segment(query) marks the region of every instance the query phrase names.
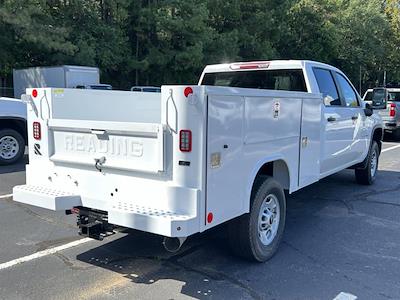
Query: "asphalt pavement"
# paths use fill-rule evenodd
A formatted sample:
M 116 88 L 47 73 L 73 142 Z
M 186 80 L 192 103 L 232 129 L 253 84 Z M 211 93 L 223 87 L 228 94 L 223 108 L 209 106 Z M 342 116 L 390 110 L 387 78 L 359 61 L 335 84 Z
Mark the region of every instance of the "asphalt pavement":
M 177 254 L 166 253 L 161 245 L 162 239 L 157 236 L 135 231 L 122 231 L 101 242 L 78 237 L 74 216 L 68 216 L 13 202 L 10 197 L 1 197 L 11 193 L 13 186 L 25 183 L 24 161 L 10 167 L 0 167 L 0 299 L 211 299 L 356 299 L 400 299 L 400 147 L 398 142 L 386 141 L 380 161 L 378 178 L 373 186 L 360 186 L 355 183 L 353 171 L 347 170 L 331 176 L 288 197 L 288 214 L 284 239 L 277 254 L 267 263 L 260 264 L 243 261 L 232 255 L 227 246 L 223 228 L 191 237 Z

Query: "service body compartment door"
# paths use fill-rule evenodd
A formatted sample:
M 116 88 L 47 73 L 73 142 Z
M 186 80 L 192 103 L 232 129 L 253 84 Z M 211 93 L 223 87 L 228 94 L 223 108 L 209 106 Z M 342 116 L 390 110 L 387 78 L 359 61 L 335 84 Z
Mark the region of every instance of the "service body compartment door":
M 206 216 L 212 213 L 213 217 L 212 223 L 207 225 L 216 225 L 242 213 L 243 207 L 242 201 L 244 194 L 243 184 L 244 180 L 240 173 L 240 162 L 244 160 L 242 156 L 243 150 L 243 129 L 244 101 L 243 97 L 209 95 L 208 100 L 208 134 L 207 157 L 207 191 Z
M 298 184 L 300 189 L 319 180 L 320 172 L 320 140 L 321 128 L 320 130 L 321 122 L 321 110 L 322 100 L 319 98 L 306 98 L 302 100 L 301 126 L 299 152 L 300 153 Z

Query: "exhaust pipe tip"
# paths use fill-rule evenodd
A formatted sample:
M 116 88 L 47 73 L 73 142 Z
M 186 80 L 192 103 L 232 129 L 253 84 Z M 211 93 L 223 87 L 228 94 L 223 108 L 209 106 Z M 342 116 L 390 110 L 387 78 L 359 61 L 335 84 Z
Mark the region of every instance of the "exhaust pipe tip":
M 168 237 L 164 237 L 163 244 L 164 247 L 166 251 L 173 253 L 174 253 L 178 252 L 183 244 L 186 240 L 188 238 L 184 237 L 174 238 Z

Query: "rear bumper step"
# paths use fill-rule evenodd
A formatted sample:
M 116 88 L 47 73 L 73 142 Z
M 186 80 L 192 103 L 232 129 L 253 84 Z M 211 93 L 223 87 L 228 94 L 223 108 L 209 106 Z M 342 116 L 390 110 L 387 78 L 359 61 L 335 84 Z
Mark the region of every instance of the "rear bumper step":
M 73 208 L 73 207 L 82 205 L 80 196 L 72 193 L 44 186 L 26 185 L 21 185 L 13 188 L 13 199 L 18 202 L 57 211 L 61 211 Z
M 116 202 L 108 212 L 108 221 L 113 224 L 125 227 L 132 228 L 165 236 L 172 237 L 186 237 L 194 233 L 198 232 L 198 217 L 186 214 L 181 214 L 153 207 L 147 207 L 119 201 L 121 202 Z
M 105 223 L 139 230 L 169 237 L 186 237 L 198 232 L 199 226 L 199 218 L 195 215 L 179 213 L 155 207 L 147 207 L 130 202 L 125 202 L 119 201 L 110 203 L 110 207 L 103 212 L 107 219 L 100 222 L 98 218 L 90 218 L 78 220 L 78 226 L 80 227 L 82 235 L 95 236 L 101 237 L 104 232 L 109 230 L 104 230 Z M 15 201 L 31 205 L 56 211 L 68 211 L 77 206 L 82 211 L 83 206 L 81 196 L 69 192 L 58 190 L 45 186 L 21 185 L 23 186 L 16 186 L 13 190 Z M 88 211 L 92 208 L 84 208 Z M 90 215 L 82 214 L 88 217 Z

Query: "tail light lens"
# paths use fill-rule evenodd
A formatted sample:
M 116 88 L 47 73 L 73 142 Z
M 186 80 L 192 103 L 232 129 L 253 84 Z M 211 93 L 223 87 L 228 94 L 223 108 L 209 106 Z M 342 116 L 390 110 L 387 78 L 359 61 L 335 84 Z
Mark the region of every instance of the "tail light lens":
M 392 103 L 390 105 L 389 116 L 391 117 L 395 117 L 396 111 L 396 104 Z
M 38 122 L 33 122 L 33 135 L 34 139 L 39 140 L 41 139 L 41 124 Z
M 192 148 L 192 132 L 189 130 L 181 130 L 180 133 L 180 145 L 179 145 L 181 153 L 182 152 L 191 152 Z

